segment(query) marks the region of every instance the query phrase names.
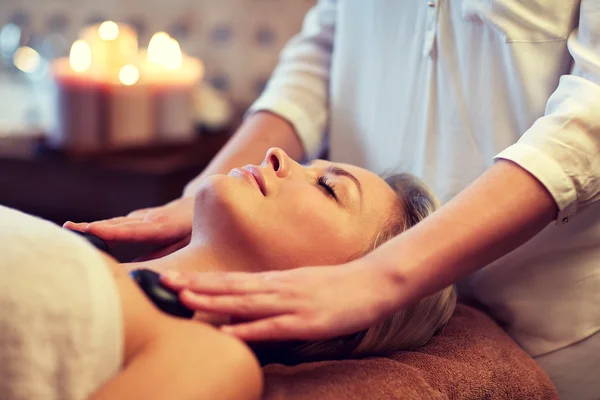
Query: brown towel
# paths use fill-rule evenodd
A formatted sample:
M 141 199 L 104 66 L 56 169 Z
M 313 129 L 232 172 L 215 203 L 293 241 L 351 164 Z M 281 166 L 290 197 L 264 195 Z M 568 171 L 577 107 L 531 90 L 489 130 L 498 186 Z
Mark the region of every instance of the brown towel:
M 441 334 L 435 336 L 428 345 L 413 351 L 400 351 L 385 357 L 374 357 L 358 360 L 325 361 L 291 366 L 273 364 L 265 366 L 265 400 L 285 399 L 289 400 L 418 399 L 521 399 L 525 400 L 558 399 L 556 390 L 545 372 L 490 318 L 480 311 L 460 303 L 449 323 Z

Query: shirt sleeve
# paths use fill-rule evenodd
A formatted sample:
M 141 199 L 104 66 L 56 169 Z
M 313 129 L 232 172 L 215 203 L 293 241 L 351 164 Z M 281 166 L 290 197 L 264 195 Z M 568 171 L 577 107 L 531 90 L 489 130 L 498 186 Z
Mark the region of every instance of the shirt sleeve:
M 545 115 L 537 120 L 518 142 L 498 154 L 494 159 L 506 159 L 516 163 L 533 175 L 544 185 L 553 197 L 559 209 L 557 222 L 568 221 L 568 217 L 595 201 L 600 200 L 600 24 L 600 3 L 596 0 L 581 0 L 579 26 L 569 36 L 567 44 L 573 63 L 571 74 L 562 76 L 556 90 L 549 99 L 546 106 Z
M 292 124 L 303 146 L 306 158 L 314 158 L 321 148 L 328 114 L 328 100 L 330 69 L 334 37 L 336 13 L 336 0 L 319 0 L 317 4 L 306 14 L 301 32 L 290 40 L 281 52 L 279 62 L 268 83 L 265 90 L 249 109 L 248 113 L 266 110 L 278 115 Z

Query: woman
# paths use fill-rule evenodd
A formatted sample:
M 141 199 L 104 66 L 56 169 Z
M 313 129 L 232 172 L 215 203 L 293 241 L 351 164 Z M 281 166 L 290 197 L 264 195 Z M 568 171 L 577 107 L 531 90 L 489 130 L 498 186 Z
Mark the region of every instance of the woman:
M 175 319 L 156 310 L 114 261 L 98 252 L 80 238 L 58 229 L 50 224 L 5 208 L 0 208 L 1 238 L 5 248 L 1 270 L 12 279 L 3 279 L 0 299 L 8 312 L 2 313 L 2 398 L 95 398 L 256 398 L 260 395 L 261 377 L 255 358 L 242 343 L 200 322 Z M 157 270 L 232 270 L 259 271 L 271 268 L 285 260 L 290 268 L 309 262 L 336 263 L 358 256 L 422 219 L 435 208 L 435 200 L 419 182 L 407 176 L 397 176 L 388 184 L 374 174 L 356 167 L 319 161 L 305 167 L 294 162 L 280 149 L 271 149 L 261 167 L 249 166 L 207 179 L 196 195 L 193 233 L 189 245 L 167 257 L 140 265 Z M 297 360 L 366 355 L 423 344 L 447 321 L 454 307 L 454 290 L 450 287 L 413 306 L 408 312 L 398 314 L 383 324 L 368 331 L 332 342 L 302 343 L 291 349 Z
M 196 194 L 193 231 L 190 243 L 184 248 L 157 260 L 130 264 L 129 269 L 146 268 L 162 273 L 169 271 L 221 272 L 226 271 L 260 272 L 283 268 L 291 269 L 317 262 L 323 265 L 332 265 L 358 258 L 414 225 L 435 210 L 438 202 L 421 181 L 407 174 L 393 175 L 385 181 L 368 171 L 351 165 L 330 163 L 318 160 L 305 167 L 297 163 L 279 148 L 270 148 L 260 168 L 252 165 L 230 171 L 230 175 L 213 175 L 205 180 Z M 422 346 L 449 318 L 455 305 L 456 297 L 453 287 L 448 287 L 396 313 L 382 323 L 367 330 L 335 339 L 315 342 L 294 342 L 292 346 L 279 347 L 274 355 L 259 353 L 266 360 L 292 363 L 309 360 L 355 357 L 386 353 L 397 349 Z M 189 291 L 183 291 L 182 300 L 193 308 L 194 300 Z

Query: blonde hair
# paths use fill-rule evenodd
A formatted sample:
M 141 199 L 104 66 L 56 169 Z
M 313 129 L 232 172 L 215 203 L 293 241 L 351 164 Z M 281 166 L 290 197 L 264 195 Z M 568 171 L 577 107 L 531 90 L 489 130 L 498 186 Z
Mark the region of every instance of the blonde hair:
M 266 360 L 294 364 L 302 362 L 331 359 L 354 358 L 386 354 L 394 351 L 419 347 L 425 345 L 437 331 L 444 327 L 453 313 L 456 303 L 456 292 L 454 286 L 449 286 L 399 311 L 383 322 L 358 333 L 327 340 L 289 343 L 283 348 L 276 346 L 267 346 L 271 351 L 276 350 L 276 354 L 270 354 L 274 359 L 267 357 Z M 354 257 L 359 257 L 371 251 L 382 244 L 417 224 L 436 210 L 439 204 L 436 198 L 425 184 L 413 175 L 402 173 L 384 179 L 397 195 L 395 210 L 384 226 L 373 239 L 369 247 Z

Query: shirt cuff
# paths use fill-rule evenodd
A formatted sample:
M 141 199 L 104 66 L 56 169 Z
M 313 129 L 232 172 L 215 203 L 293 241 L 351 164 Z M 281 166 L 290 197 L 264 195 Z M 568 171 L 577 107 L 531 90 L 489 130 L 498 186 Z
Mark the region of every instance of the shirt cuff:
M 310 159 L 316 157 L 321 149 L 322 135 L 318 132 L 318 128 L 309 116 L 296 104 L 279 96 L 275 95 L 264 94 L 256 100 L 248 110 L 245 115 L 246 117 L 259 111 L 268 111 L 275 114 L 289 122 L 291 124 L 300 140 L 304 150 L 305 158 Z
M 577 194 L 575 186 L 569 177 L 555 160 L 536 148 L 522 143 L 516 143 L 495 156 L 493 160 L 505 159 L 515 163 L 527 171 L 537 179 L 548 191 L 552 196 L 558 207 L 559 211 L 555 223 L 558 224 L 563 224 L 568 222 L 568 217 L 577 212 Z

